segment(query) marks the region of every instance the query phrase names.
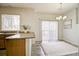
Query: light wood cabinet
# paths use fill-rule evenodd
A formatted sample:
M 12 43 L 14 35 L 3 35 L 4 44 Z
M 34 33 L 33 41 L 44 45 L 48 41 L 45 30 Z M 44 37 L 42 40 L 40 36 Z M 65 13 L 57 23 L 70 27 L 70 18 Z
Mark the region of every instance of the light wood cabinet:
M 10 56 L 25 56 L 26 52 L 24 51 L 26 51 L 25 46 L 25 39 L 17 39 L 19 40 L 13 39 L 15 40 L 6 40 L 6 42 L 7 46 L 6 44 L 7 51 L 7 55 Z

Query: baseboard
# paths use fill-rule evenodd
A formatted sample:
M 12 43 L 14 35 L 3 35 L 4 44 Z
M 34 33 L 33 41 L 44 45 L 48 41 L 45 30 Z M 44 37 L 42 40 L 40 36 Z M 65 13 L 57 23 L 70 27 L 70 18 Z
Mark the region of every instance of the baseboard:
M 47 55 L 42 45 L 41 46 L 41 47 L 43 51 L 45 56 Z
M 77 45 L 65 40 L 63 40 L 63 41 L 72 45 L 76 47 L 78 47 L 78 45 Z

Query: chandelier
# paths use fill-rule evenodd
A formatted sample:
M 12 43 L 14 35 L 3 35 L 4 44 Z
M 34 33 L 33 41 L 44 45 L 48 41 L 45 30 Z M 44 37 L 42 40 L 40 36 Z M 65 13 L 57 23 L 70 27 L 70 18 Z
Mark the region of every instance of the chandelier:
M 57 16 L 56 19 L 57 20 L 64 20 L 68 17 L 66 16 L 65 16 L 59 15 L 61 16 Z M 61 11 L 62 11 L 63 7 L 63 4 L 61 3 L 60 2 L 58 10 Z

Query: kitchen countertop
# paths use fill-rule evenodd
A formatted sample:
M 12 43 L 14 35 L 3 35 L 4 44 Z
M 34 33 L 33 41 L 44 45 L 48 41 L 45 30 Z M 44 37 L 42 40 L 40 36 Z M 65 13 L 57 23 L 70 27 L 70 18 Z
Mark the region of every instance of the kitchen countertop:
M 8 39 L 28 39 L 35 38 L 35 34 L 32 32 L 30 33 L 18 33 L 14 35 L 7 37 L 5 38 Z
M 11 36 L 17 34 L 15 33 L 0 33 L 0 38 Z

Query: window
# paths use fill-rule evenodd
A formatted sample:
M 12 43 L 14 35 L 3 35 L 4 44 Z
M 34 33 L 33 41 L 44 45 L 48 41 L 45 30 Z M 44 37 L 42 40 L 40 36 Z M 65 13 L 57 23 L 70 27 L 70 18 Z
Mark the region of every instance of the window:
M 2 30 L 20 30 L 20 16 L 18 15 L 13 15 L 3 14 L 1 15 L 2 21 Z
M 58 22 L 56 21 L 42 21 L 42 42 L 46 42 L 44 41 L 48 42 L 55 41 L 58 39 Z

